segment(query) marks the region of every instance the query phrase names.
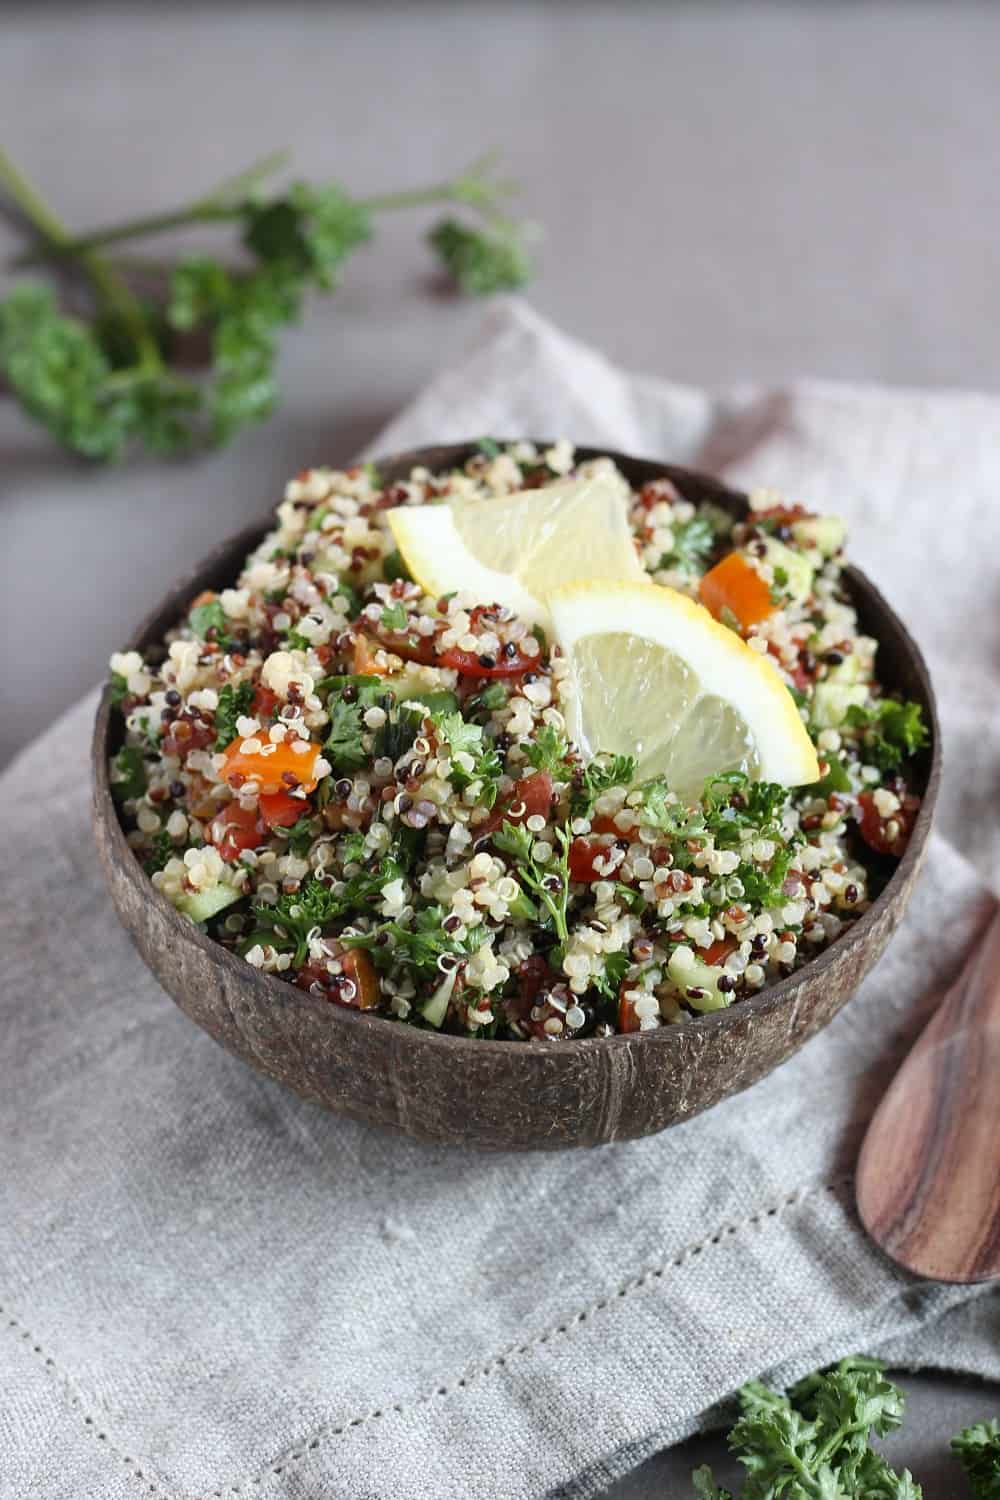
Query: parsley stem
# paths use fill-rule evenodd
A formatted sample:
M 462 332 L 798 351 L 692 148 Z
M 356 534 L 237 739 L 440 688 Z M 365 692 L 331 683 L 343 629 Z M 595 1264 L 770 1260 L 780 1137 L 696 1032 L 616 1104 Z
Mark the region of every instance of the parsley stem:
M 288 152 L 276 152 L 219 185 L 216 189 L 194 202 L 156 214 L 142 216 L 98 228 L 79 236 L 44 234 L 45 244 L 27 249 L 8 262 L 11 269 L 19 269 L 47 258 L 72 258 L 93 250 L 198 224 L 226 222 L 239 218 L 243 204 L 261 180 L 286 164 Z M 488 212 L 495 208 L 495 200 L 509 190 L 509 185 L 489 182 L 483 175 L 486 158 L 452 180 L 430 186 L 356 200 L 359 207 L 373 213 L 451 202 Z M 25 212 L 40 229 L 41 225 L 22 202 Z M 45 206 L 36 199 L 36 207 L 47 213 Z M 17 200 L 13 185 L 9 185 L 12 196 Z M 4 179 L 0 157 L 0 182 Z
M 46 235 L 46 246 L 29 248 L 9 262 L 13 269 L 36 263 L 47 255 L 72 257 L 90 250 L 132 239 L 142 238 L 193 224 L 230 221 L 238 216 L 241 207 L 261 182 L 287 164 L 289 153 L 284 150 L 271 154 L 223 182 L 195 202 L 157 214 L 141 216 L 73 237 L 64 232 L 58 236 Z M 45 205 L 35 198 L 36 207 L 47 213 Z M 12 185 L 10 194 L 18 201 Z M 25 213 L 32 217 L 22 202 Z
M 101 301 L 121 318 L 138 355 L 141 368 L 151 373 L 162 369 L 162 361 L 157 344 L 146 322 L 140 304 L 110 266 L 100 258 L 85 250 L 77 256 Z M 6 153 L 0 147 L 0 184 L 42 238 L 48 251 L 63 255 L 76 254 L 69 231 L 15 166 Z

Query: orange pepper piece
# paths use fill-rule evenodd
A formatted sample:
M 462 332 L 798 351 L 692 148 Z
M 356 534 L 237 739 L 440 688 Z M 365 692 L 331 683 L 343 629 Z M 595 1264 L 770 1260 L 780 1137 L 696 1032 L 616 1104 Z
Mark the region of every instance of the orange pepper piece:
M 356 986 L 356 997 L 349 1003 L 362 1010 L 369 1010 L 377 1007 L 380 997 L 380 988 L 376 970 L 368 954 L 363 949 L 351 949 L 341 955 L 340 961 L 344 976 L 353 981 Z
M 310 793 L 315 787 L 316 781 L 312 774 L 315 763 L 319 755 L 319 745 L 311 744 L 302 752 L 293 749 L 294 739 L 275 744 L 260 736 L 241 737 L 232 742 L 224 752 L 226 762 L 222 772 L 223 778 L 236 789 L 250 782 L 256 782 L 260 793 L 268 796 L 300 786 Z M 255 739 L 262 746 L 261 752 L 246 753 L 243 747 Z
M 729 611 L 743 629 L 764 620 L 775 611 L 768 585 L 739 552 L 732 552 L 701 578 L 699 588 L 701 601 L 717 619 L 721 619 L 725 610 Z
M 375 664 L 375 651 L 377 643 L 373 643 L 365 634 L 359 633 L 354 638 L 352 657 L 352 670 L 355 675 L 367 676 L 371 675 L 378 676 L 383 674 Z

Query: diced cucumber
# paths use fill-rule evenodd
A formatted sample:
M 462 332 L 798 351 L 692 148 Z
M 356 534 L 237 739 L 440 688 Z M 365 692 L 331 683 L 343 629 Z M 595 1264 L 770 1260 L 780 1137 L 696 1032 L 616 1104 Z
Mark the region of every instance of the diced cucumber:
M 415 703 L 421 705 L 433 714 L 443 714 L 456 712 L 459 706 L 456 694 L 446 689 L 434 690 L 425 688 L 415 691 L 409 691 L 399 700 L 402 704 Z
M 849 706 L 863 705 L 868 695 L 868 687 L 865 683 L 847 682 L 827 679 L 817 684 L 814 693 L 811 714 L 812 723 L 818 728 L 837 728 L 844 723 Z
M 458 971 L 457 966 L 447 974 L 442 982 L 434 991 L 418 1008 L 420 1014 L 429 1025 L 439 1029 L 444 1022 L 457 977 Z
M 845 684 L 854 684 L 864 680 L 864 668 L 861 657 L 853 652 L 846 655 L 841 663 L 829 668 L 824 681 Z
M 841 517 L 834 515 L 806 517 L 793 521 L 791 528 L 794 539 L 801 546 L 816 550 L 824 557 L 831 557 L 842 547 L 846 534 L 846 524 Z
M 814 571 L 806 557 L 783 543 L 773 538 L 765 539 L 766 555 L 765 561 L 769 564 L 778 576 L 779 568 L 786 576 L 786 583 L 778 586 L 781 592 L 796 602 L 802 602 L 809 597 L 812 591 Z
M 700 1012 L 708 1012 L 727 1007 L 730 1003 L 730 996 L 718 989 L 718 981 L 726 971 L 720 966 L 706 965 L 686 944 L 674 949 L 667 963 L 667 972 L 672 981 L 685 993 L 687 1003 Z M 698 998 L 688 998 L 686 992 L 692 988 L 700 989 L 704 993 Z
M 243 893 L 239 890 L 225 883 L 220 883 L 212 887 L 199 891 L 185 891 L 178 895 L 175 901 L 176 908 L 198 923 L 205 922 L 219 912 L 240 899 Z

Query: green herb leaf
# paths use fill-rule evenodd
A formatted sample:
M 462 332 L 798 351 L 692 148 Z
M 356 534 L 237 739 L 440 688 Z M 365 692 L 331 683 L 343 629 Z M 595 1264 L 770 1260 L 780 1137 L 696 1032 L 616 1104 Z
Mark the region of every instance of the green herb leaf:
M 498 218 L 488 229 L 475 229 L 451 217 L 441 221 L 429 234 L 429 241 L 446 270 L 463 292 L 474 295 L 486 295 L 500 291 L 517 289 L 531 277 L 531 266 L 523 241 L 523 234 L 517 225 Z
M 566 759 L 569 747 L 566 738 L 550 724 L 542 724 L 537 730 L 532 741 L 522 742 L 522 748 L 529 763 L 537 769 L 549 772 L 561 779 L 565 780 L 571 772 Z
M 515 862 L 520 883 L 536 897 L 546 912 L 559 942 L 565 944 L 568 940 L 567 910 L 569 890 L 568 854 L 571 838 L 565 828 L 556 828 L 555 837 L 560 849 L 559 857 L 540 865 L 531 857 L 535 839 L 526 826 L 505 821 L 492 837 L 494 849 Z
M 411 575 L 398 549 L 394 549 L 383 558 L 383 575 L 386 580 L 391 582 L 397 580 L 412 581 Z M 406 628 L 406 619 L 404 618 L 403 625 L 395 628 Z
M 482 726 L 464 720 L 460 712 L 432 715 L 439 740 L 447 745 L 451 758 L 450 780 L 456 790 L 463 791 L 475 781 L 483 784 L 477 801 L 482 805 L 492 808 L 497 796 L 497 784 L 503 770 L 500 759 L 491 743 L 484 738 Z M 471 769 L 458 761 L 458 756 L 471 758 Z
M 832 793 L 847 792 L 851 791 L 851 782 L 844 762 L 837 757 L 824 752 L 824 757 L 827 761 L 828 771 L 821 779 L 809 787 L 808 791 L 817 797 L 829 797 Z
M 237 720 L 241 717 L 250 717 L 254 695 L 254 686 L 249 682 L 242 682 L 235 686 L 231 683 L 225 684 L 219 693 L 219 699 L 215 714 L 216 739 L 215 750 L 224 750 L 237 736 Z
M 149 876 L 162 870 L 174 853 L 174 847 L 172 839 L 165 829 L 161 829 L 153 836 L 150 852 L 143 864 L 144 871 Z
M 618 952 L 606 955 L 603 972 L 598 976 L 592 976 L 592 985 L 601 995 L 610 1000 L 617 1000 L 621 986 L 627 972 L 631 965 L 631 961 L 627 953 Z
M 412 928 L 397 922 L 382 923 L 365 933 L 344 933 L 342 940 L 346 946 L 369 948 L 380 967 L 401 965 L 416 971 L 418 979 L 441 978 L 436 961 L 444 954 L 462 956 L 474 952 L 488 936 L 487 929 L 481 925 L 472 928 L 462 940 L 444 930 L 443 923 L 447 914 L 441 906 L 434 905 L 422 909 L 416 914 Z
M 383 628 L 389 631 L 399 632 L 407 629 L 409 618 L 405 606 L 400 602 L 396 602 L 389 606 L 383 607 L 380 617 L 380 622 Z
M 635 778 L 637 763 L 635 757 L 619 755 L 602 755 L 585 767 L 582 776 L 582 785 L 574 790 L 571 801 L 572 810 L 574 817 L 589 817 L 599 796 L 614 786 L 630 786 Z
M 194 635 L 202 641 L 209 639 L 209 630 L 215 630 L 215 639 L 221 642 L 226 637 L 227 621 L 221 604 L 217 598 L 209 602 L 197 605 L 191 609 L 188 618 L 189 625 Z
M 491 460 L 495 459 L 501 455 L 501 447 L 493 438 L 485 437 L 478 440 L 475 445 L 479 452 Z
M 304 962 L 308 952 L 308 936 L 315 928 L 323 932 L 343 916 L 347 908 L 344 899 L 335 895 L 330 887 L 312 876 L 300 891 L 282 895 L 275 904 L 253 904 L 252 909 L 258 928 L 270 934 L 269 941 L 281 951 L 294 951 L 294 961 L 297 966 Z
M 848 706 L 846 722 L 849 726 L 863 728 L 860 740 L 866 758 L 884 771 L 895 770 L 909 757 L 914 755 L 929 743 L 930 735 L 923 716 L 922 706 L 914 701 L 901 702 L 891 699 L 883 699 L 870 707 L 855 705 Z
M 315 840 L 320 834 L 322 826 L 318 818 L 310 816 L 304 816 L 294 824 L 282 830 L 288 839 L 290 852 L 299 857 L 304 857 L 309 851 Z
M 670 551 L 661 557 L 659 565 L 660 569 L 670 569 L 686 576 L 699 576 L 704 569 L 704 565 L 714 548 L 716 537 L 716 527 L 708 515 L 698 512 L 690 520 L 672 524 L 673 545 Z
M 118 802 L 140 798 L 146 790 L 147 780 L 143 755 L 139 748 L 132 746 L 123 746 L 111 760 L 110 782 L 113 799 Z
M 950 1443 L 951 1450 L 961 1465 L 969 1482 L 975 1500 L 1000 1500 L 1000 1420 L 995 1418 L 963 1429 Z
M 126 678 L 120 674 L 112 672 L 110 676 L 110 698 L 113 705 L 117 706 L 121 704 L 128 691 Z
M 323 751 L 336 775 L 351 775 L 366 764 L 369 757 L 362 741 L 365 730 L 363 715 L 367 708 L 378 705 L 388 711 L 393 701 L 392 695 L 385 692 L 381 679 L 374 676 L 333 676 L 320 684 L 327 695 L 327 706 L 330 722 Z

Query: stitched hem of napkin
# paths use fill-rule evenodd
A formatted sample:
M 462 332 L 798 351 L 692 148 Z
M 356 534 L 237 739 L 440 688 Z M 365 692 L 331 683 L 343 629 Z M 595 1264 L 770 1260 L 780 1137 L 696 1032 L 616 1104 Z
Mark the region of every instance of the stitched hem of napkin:
M 202 1494 L 202 1500 L 226 1500 L 260 1487 L 295 1464 L 301 1464 L 337 1438 L 346 1437 L 355 1430 L 455 1395 L 507 1368 L 520 1357 L 566 1337 L 604 1311 L 663 1278 L 676 1269 L 747 1230 L 758 1231 L 809 1199 L 825 1194 L 837 1195 L 853 1183 L 853 1174 L 845 1174 L 823 1183 L 797 1188 L 739 1219 L 725 1222 L 713 1232 L 682 1247 L 661 1262 L 648 1267 L 574 1313 L 523 1342 L 508 1346 L 461 1375 L 435 1384 L 410 1399 L 388 1403 L 334 1424 L 323 1424 L 308 1437 L 290 1445 L 250 1476 L 246 1475 Z M 0 1302 L 0 1316 L 8 1330 L 32 1352 L 61 1385 L 67 1399 L 89 1433 L 150 1494 L 161 1500 L 174 1500 L 161 1477 L 152 1475 L 147 1461 L 135 1458 L 116 1443 L 104 1424 L 87 1411 L 85 1400 L 77 1385 L 6 1305 Z
M 332 1425 L 324 1424 L 307 1439 L 292 1446 L 253 1474 L 208 1492 L 202 1500 L 227 1500 L 284 1473 L 290 1466 L 304 1462 L 333 1439 L 347 1436 L 354 1430 L 454 1395 L 510 1366 L 519 1357 L 572 1334 L 573 1330 L 623 1299 L 657 1281 L 680 1266 L 747 1229 L 759 1230 L 806 1200 L 825 1193 L 838 1194 L 854 1183 L 850 1172 L 825 1183 L 795 1189 L 778 1200 L 738 1220 L 725 1223 L 714 1232 L 682 1248 L 663 1261 L 649 1267 L 565 1319 L 520 1344 L 508 1346 L 468 1372 L 445 1383 L 437 1384 L 407 1401 L 389 1403 Z
M 0 1302 L 0 1316 L 6 1329 L 35 1355 L 62 1387 L 70 1406 L 79 1414 L 82 1424 L 95 1440 L 143 1485 L 147 1494 L 157 1496 L 161 1500 L 173 1500 L 161 1481 L 150 1474 L 146 1461 L 136 1459 L 118 1446 L 106 1430 L 106 1426 L 86 1410 L 85 1399 L 72 1377 L 59 1367 L 54 1359 L 6 1304 Z

